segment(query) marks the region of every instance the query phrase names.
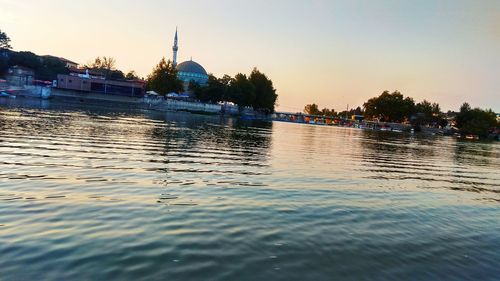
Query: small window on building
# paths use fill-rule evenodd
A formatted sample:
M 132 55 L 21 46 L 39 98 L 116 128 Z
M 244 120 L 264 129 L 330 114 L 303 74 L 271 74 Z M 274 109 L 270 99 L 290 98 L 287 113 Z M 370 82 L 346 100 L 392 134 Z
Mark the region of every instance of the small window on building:
M 59 80 L 62 82 L 64 82 L 64 79 L 62 78 Z
M 71 83 L 72 83 L 72 80 L 70 78 L 68 82 Z

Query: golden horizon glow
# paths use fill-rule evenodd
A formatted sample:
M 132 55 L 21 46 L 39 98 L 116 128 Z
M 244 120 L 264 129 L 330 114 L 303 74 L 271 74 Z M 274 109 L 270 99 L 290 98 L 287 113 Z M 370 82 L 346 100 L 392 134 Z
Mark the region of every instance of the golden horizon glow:
M 205 67 L 207 71 L 219 77 L 225 74 L 248 73 L 255 66 L 272 78 L 279 95 L 279 111 L 302 111 L 304 104 L 316 102 L 319 106 L 343 110 L 348 105 L 354 107 L 385 90 L 398 90 L 418 101 L 425 99 L 440 103 L 442 110 L 457 110 L 465 100 L 472 105 L 500 111 L 500 83 L 498 77 L 500 70 L 500 1 L 374 1 L 370 2 L 356 1 L 227 1 L 104 1 L 91 0 L 83 2 L 56 0 L 36 1 L 32 0 L 20 1 L 0 0 L 0 29 L 10 36 L 14 50 L 26 50 L 43 55 L 47 54 L 59 56 L 84 64 L 97 56 L 111 56 L 117 59 L 117 67 L 125 72 L 132 70 L 145 77 L 163 56 L 171 58 L 175 26 L 179 27 L 179 61 L 187 60 L 191 57 Z

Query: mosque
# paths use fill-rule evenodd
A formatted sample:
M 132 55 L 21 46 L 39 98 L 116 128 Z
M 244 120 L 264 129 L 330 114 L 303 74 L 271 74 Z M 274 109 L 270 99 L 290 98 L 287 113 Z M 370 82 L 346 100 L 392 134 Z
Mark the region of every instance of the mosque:
M 206 85 L 208 80 L 208 75 L 205 69 L 198 63 L 192 60 L 182 62 L 178 64 L 177 63 L 178 40 L 177 29 L 176 30 L 174 40 L 174 44 L 172 49 L 173 51 L 173 64 L 176 68 L 178 72 L 178 78 L 183 82 L 184 86 L 184 90 L 187 91 L 190 82 L 193 81 L 201 85 Z

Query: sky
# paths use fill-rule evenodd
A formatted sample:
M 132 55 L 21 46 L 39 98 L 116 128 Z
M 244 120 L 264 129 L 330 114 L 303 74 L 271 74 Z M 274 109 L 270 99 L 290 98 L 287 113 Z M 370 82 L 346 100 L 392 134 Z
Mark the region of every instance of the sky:
M 369 98 L 377 96 L 385 90 L 398 91 L 419 101 L 426 99 L 440 104 L 442 110 L 458 110 L 461 104 L 467 101 L 474 107 L 490 108 L 500 113 L 500 1 L 424 0 L 413 1 L 391 0 L 384 1 L 284 0 L 184 0 L 180 1 L 148 0 L 137 1 L 119 0 L 92 0 L 78 1 L 56 0 L 0 0 L 0 29 L 9 35 L 14 50 L 28 50 L 41 55 L 49 54 L 63 57 L 84 64 L 99 56 L 110 56 L 116 59 L 118 68 L 125 72 L 133 69 L 141 76 L 146 77 L 163 56 L 171 59 L 173 39 L 176 26 L 179 30 L 179 61 L 194 59 L 209 72 L 220 78 L 223 74 L 250 73 L 255 66 L 272 80 L 278 94 L 278 111 L 301 112 L 307 103 L 316 103 L 321 108 L 333 108 L 338 111 L 362 105 Z

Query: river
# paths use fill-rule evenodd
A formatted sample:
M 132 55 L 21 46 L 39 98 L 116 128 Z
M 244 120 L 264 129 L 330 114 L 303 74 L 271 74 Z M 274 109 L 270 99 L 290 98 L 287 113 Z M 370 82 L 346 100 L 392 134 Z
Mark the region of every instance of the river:
M 499 280 L 500 273 L 500 143 L 460 141 L 450 137 L 367 131 L 355 129 L 275 122 L 241 121 L 237 119 L 177 113 L 142 111 L 122 107 L 104 108 L 97 104 L 0 98 L 0 280 L 378 280 Z

